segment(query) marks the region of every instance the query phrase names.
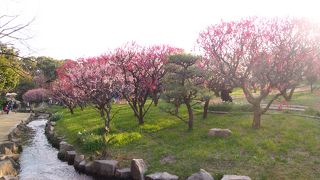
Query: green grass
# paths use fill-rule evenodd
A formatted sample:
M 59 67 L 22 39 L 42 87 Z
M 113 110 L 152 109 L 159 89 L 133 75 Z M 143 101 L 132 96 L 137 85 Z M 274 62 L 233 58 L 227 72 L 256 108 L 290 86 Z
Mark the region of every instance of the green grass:
M 320 179 L 320 121 L 318 120 L 280 114 L 264 115 L 261 129 L 255 130 L 251 128 L 252 115 L 239 113 L 224 115 L 209 114 L 207 119 L 203 121 L 201 112 L 195 110 L 194 131 L 187 131 L 187 125 L 181 121 L 163 112 L 158 107 L 152 107 L 150 111 L 146 116 L 144 126 L 139 126 L 128 105 L 115 105 L 113 110 L 121 108 L 121 112 L 115 118 L 111 126 L 112 130 L 108 138 L 111 142 L 106 146 L 111 158 L 120 160 L 120 166 L 128 166 L 132 158 L 143 158 L 148 164 L 148 173 L 159 171 L 166 171 L 177 175 L 183 179 L 201 168 L 205 169 L 216 177 L 226 174 L 236 174 L 247 175 L 254 179 Z M 100 119 L 96 110 L 92 108 L 87 108 L 82 112 L 78 108 L 73 116 L 65 109 L 59 111 L 63 113 L 63 118 L 57 122 L 56 130 L 66 136 L 68 142 L 74 144 L 78 150 L 89 155 L 103 150 L 104 144 L 101 138 L 103 123 Z M 207 133 L 210 128 L 229 128 L 234 133 L 226 139 L 209 137 Z M 177 162 L 170 164 L 161 164 L 160 160 L 166 156 L 174 156 Z M 182 108 L 181 113 L 186 115 L 186 110 Z

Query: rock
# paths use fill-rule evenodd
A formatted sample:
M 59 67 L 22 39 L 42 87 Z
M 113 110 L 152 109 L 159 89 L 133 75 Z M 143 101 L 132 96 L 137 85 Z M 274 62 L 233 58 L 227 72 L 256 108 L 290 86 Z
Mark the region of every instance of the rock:
M 4 177 L 0 178 L 0 180 L 19 180 L 19 178 L 15 176 L 2 176 Z
M 94 162 L 94 166 L 97 174 L 101 176 L 105 176 L 110 177 L 115 175 L 115 171 L 118 163 L 118 161 L 114 160 L 95 160 Z
M 0 153 L 3 154 L 7 155 L 10 154 L 14 154 L 18 152 L 18 148 L 16 144 L 12 142 L 4 142 L 6 143 L 2 143 L 0 146 Z
M 131 174 L 133 179 L 136 180 L 144 180 L 144 174 L 147 170 L 147 167 L 144 161 L 142 160 L 144 159 L 133 159 L 131 162 Z
M 9 158 L 10 159 L 8 159 L 1 161 L 0 162 L 0 177 L 9 175 L 10 176 L 17 176 L 18 172 L 17 169 L 18 167 L 16 163 L 14 163 L 14 161 Z
M 131 176 L 131 172 L 130 168 L 124 168 L 122 169 L 116 169 L 115 176 L 116 178 L 123 179 L 129 179 Z
M 67 161 L 67 151 L 74 151 L 74 150 L 73 146 L 64 141 L 61 141 L 59 145 L 60 149 L 58 153 L 58 159 L 59 159 L 63 161 Z
M 94 165 L 94 162 L 92 161 L 88 161 L 90 162 L 86 162 L 85 167 L 85 172 L 88 174 L 95 174 L 96 172 Z
M 227 129 L 226 129 L 213 128 L 209 130 L 208 136 L 223 137 L 227 137 L 231 135 L 232 134 L 231 130 Z
M 191 176 L 186 179 L 188 180 L 214 180 L 214 179 L 208 172 L 203 169 L 199 169 L 201 170 L 197 173 L 192 174 Z
M 73 165 L 76 154 L 76 152 L 74 151 L 67 151 L 66 154 L 66 159 L 68 163 L 68 165 Z
M 11 154 L 9 155 L 0 155 L 0 160 L 4 160 L 10 158 L 14 160 L 15 161 L 17 161 L 19 159 L 20 155 L 18 154 Z
M 69 151 L 73 151 L 74 150 L 73 146 L 64 141 L 61 141 L 59 145 L 60 150 L 59 148 L 59 150 L 63 152 L 64 150 L 64 152 Z
M 84 160 L 80 162 L 78 166 L 78 169 L 75 170 L 78 170 L 80 172 L 85 172 L 86 171 L 85 167 L 86 163 L 86 160 Z
M 54 126 L 56 125 L 56 122 L 51 122 L 51 125 Z
M 166 172 L 157 172 L 146 176 L 146 179 L 149 180 L 178 180 L 178 176 L 170 174 Z
M 57 155 L 58 159 L 62 160 L 60 161 L 65 161 L 66 157 L 65 153 L 66 154 L 67 153 L 60 151 L 59 151 Z
M 243 176 L 233 175 L 224 175 L 222 179 L 220 180 L 251 180 L 251 178 L 247 176 Z
M 84 159 L 84 155 L 82 155 L 76 154 L 74 159 L 74 163 L 73 164 L 75 169 L 78 170 L 79 168 L 80 161 L 81 163 Z

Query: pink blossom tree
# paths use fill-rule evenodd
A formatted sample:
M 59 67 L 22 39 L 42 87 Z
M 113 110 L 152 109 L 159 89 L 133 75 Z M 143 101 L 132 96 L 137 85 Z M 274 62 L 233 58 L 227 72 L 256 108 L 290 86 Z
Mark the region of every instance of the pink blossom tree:
M 132 43 L 120 48 L 116 49 L 113 55 L 113 62 L 118 66 L 124 81 L 124 87 L 122 91 L 122 95 L 127 101 L 134 113 L 137 118 L 140 125 L 144 123 L 144 118 L 153 103 L 158 101 L 162 85 L 161 84 L 161 78 L 165 75 L 164 66 L 168 60 L 168 55 L 176 53 L 181 51 L 181 49 L 175 48 L 168 46 L 164 45 L 160 46 L 142 47 L 136 44 L 137 43 Z M 152 96 L 151 100 L 149 104 L 147 104 L 147 101 L 150 96 Z
M 72 84 L 73 88 L 77 89 L 84 96 L 87 102 L 93 104 L 95 108 L 99 111 L 100 117 L 104 120 L 106 133 L 110 132 L 110 123 L 114 116 L 111 114 L 112 106 L 112 101 L 115 94 L 120 94 L 122 87 L 123 83 L 122 76 L 120 76 L 118 68 L 110 61 L 110 57 L 112 56 L 107 55 L 103 56 L 89 58 L 79 59 L 77 63 L 72 65 L 64 70 L 67 81 Z
M 46 101 L 48 101 L 50 96 L 50 92 L 46 89 L 40 88 L 36 88 L 38 89 L 32 89 L 27 91 L 22 97 L 24 101 L 24 102 L 35 103 L 40 103 Z
M 304 33 L 305 28 L 301 28 L 300 24 L 301 22 L 294 19 L 286 18 L 275 18 L 271 19 L 255 18 L 249 18 L 238 21 L 224 22 L 209 27 L 199 34 L 198 42 L 205 56 L 215 67 L 219 76 L 231 81 L 235 85 L 241 87 L 245 95 L 248 102 L 253 105 L 254 112 L 252 128 L 260 128 L 261 122 L 261 116 L 267 111 L 274 100 L 284 94 L 284 89 L 292 88 L 299 79 L 292 75 L 296 70 L 301 68 L 305 62 L 304 59 L 310 52 L 308 45 L 308 41 Z M 262 108 L 261 103 L 267 96 L 271 96 L 267 103 L 266 107 Z M 251 91 L 255 88 L 260 91 L 257 95 Z
M 69 110 L 71 114 L 74 114 L 74 108 L 77 106 L 79 97 L 77 92 L 82 92 L 77 90 L 76 88 L 72 86 L 72 84 L 67 81 L 65 80 L 67 79 L 58 79 L 51 84 L 51 91 L 53 99 L 54 100 L 66 106 Z

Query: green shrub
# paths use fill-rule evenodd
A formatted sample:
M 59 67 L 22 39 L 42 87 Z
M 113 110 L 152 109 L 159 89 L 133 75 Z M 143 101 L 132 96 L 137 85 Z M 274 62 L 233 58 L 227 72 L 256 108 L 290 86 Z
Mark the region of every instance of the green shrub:
M 230 112 L 232 109 L 233 103 L 222 103 L 218 104 L 211 105 L 207 108 L 211 111 L 221 111 Z
M 99 132 L 92 132 L 94 131 L 89 132 L 85 130 L 81 131 L 83 132 L 78 132 L 77 137 L 77 141 L 81 146 L 82 144 L 82 149 L 87 152 L 93 152 L 102 149 L 105 145 L 103 138 L 103 134 L 102 136 Z
M 59 112 L 54 113 L 51 117 L 50 120 L 51 121 L 57 121 L 63 118 L 63 113 Z
M 252 112 L 253 110 L 252 105 L 248 104 L 242 104 L 226 103 L 222 103 L 218 104 L 210 105 L 209 108 L 210 111 L 215 111 L 232 112 L 230 111 L 237 112 Z
M 253 106 L 250 104 L 233 104 L 233 109 L 232 107 L 233 111 L 250 112 L 253 112 Z

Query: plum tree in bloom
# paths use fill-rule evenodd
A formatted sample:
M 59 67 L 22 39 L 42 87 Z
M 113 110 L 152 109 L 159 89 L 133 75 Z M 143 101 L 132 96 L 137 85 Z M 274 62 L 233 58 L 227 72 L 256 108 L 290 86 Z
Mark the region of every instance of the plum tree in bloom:
M 164 45 L 160 46 L 142 47 L 135 43 L 131 43 L 123 47 L 116 49 L 113 55 L 113 61 L 119 68 L 124 81 L 124 85 L 122 91 L 122 95 L 127 101 L 134 113 L 138 120 L 139 124 L 144 124 L 144 117 L 150 108 L 154 101 L 158 100 L 161 89 L 161 79 L 165 73 L 164 68 L 164 64 L 166 64 L 168 59 L 168 55 L 176 53 L 181 51 L 181 49 L 175 48 L 168 46 Z M 146 107 L 147 100 L 149 96 L 153 97 L 148 105 Z
M 57 79 L 56 81 L 51 84 L 51 89 L 53 98 L 57 101 L 66 106 L 69 108 L 71 114 L 73 114 L 73 109 L 77 106 L 79 106 L 83 111 L 83 108 L 86 104 L 86 97 L 81 89 L 78 88 L 73 85 L 72 81 L 70 81 L 70 76 L 67 74 L 71 72 L 69 71 L 74 68 L 77 68 L 78 65 L 76 61 L 68 60 L 66 60 L 60 67 L 56 69 Z
M 36 88 L 38 89 L 32 89 L 27 91 L 22 97 L 24 101 L 25 102 L 34 103 L 38 103 L 43 102 L 49 100 L 50 94 L 50 92 L 46 89 L 40 88 Z
M 200 33 L 198 42 L 205 56 L 215 66 L 219 76 L 229 80 L 234 84 L 242 88 L 248 102 L 253 105 L 254 113 L 252 126 L 255 128 L 260 128 L 261 115 L 265 113 L 275 99 L 284 94 L 284 89 L 288 89 L 294 86 L 301 76 L 296 77 L 294 73 L 304 65 L 305 61 L 304 57 L 308 56 L 310 52 L 305 34 L 306 29 L 300 26 L 301 21 L 288 18 L 282 18 L 266 19 L 253 17 L 238 21 L 224 22 L 208 27 L 207 29 Z M 265 107 L 261 108 L 261 103 L 268 96 L 272 96 Z M 259 92 L 258 96 L 252 93 L 253 88 L 257 88 Z M 272 94 L 273 89 L 276 93 Z
M 72 84 L 67 81 L 65 80 L 67 79 L 59 79 L 55 81 L 54 81 L 51 86 L 51 91 L 53 99 L 54 100 L 66 106 L 69 110 L 71 114 L 74 114 L 74 109 L 77 105 L 77 100 L 79 99 L 76 88 L 72 86 Z M 77 91 L 80 92 L 82 91 Z
M 110 132 L 110 123 L 114 116 L 111 114 L 112 106 L 112 101 L 115 94 L 120 94 L 123 84 L 122 75 L 121 77 L 119 73 L 119 69 L 109 60 L 111 56 L 107 55 L 102 56 L 82 59 L 79 59 L 76 64 L 68 64 L 72 66 L 64 70 L 67 81 L 72 84 L 73 87 L 80 91 L 81 94 L 86 97 L 87 102 L 93 104 L 95 108 L 99 111 L 100 117 L 104 120 L 106 133 Z

